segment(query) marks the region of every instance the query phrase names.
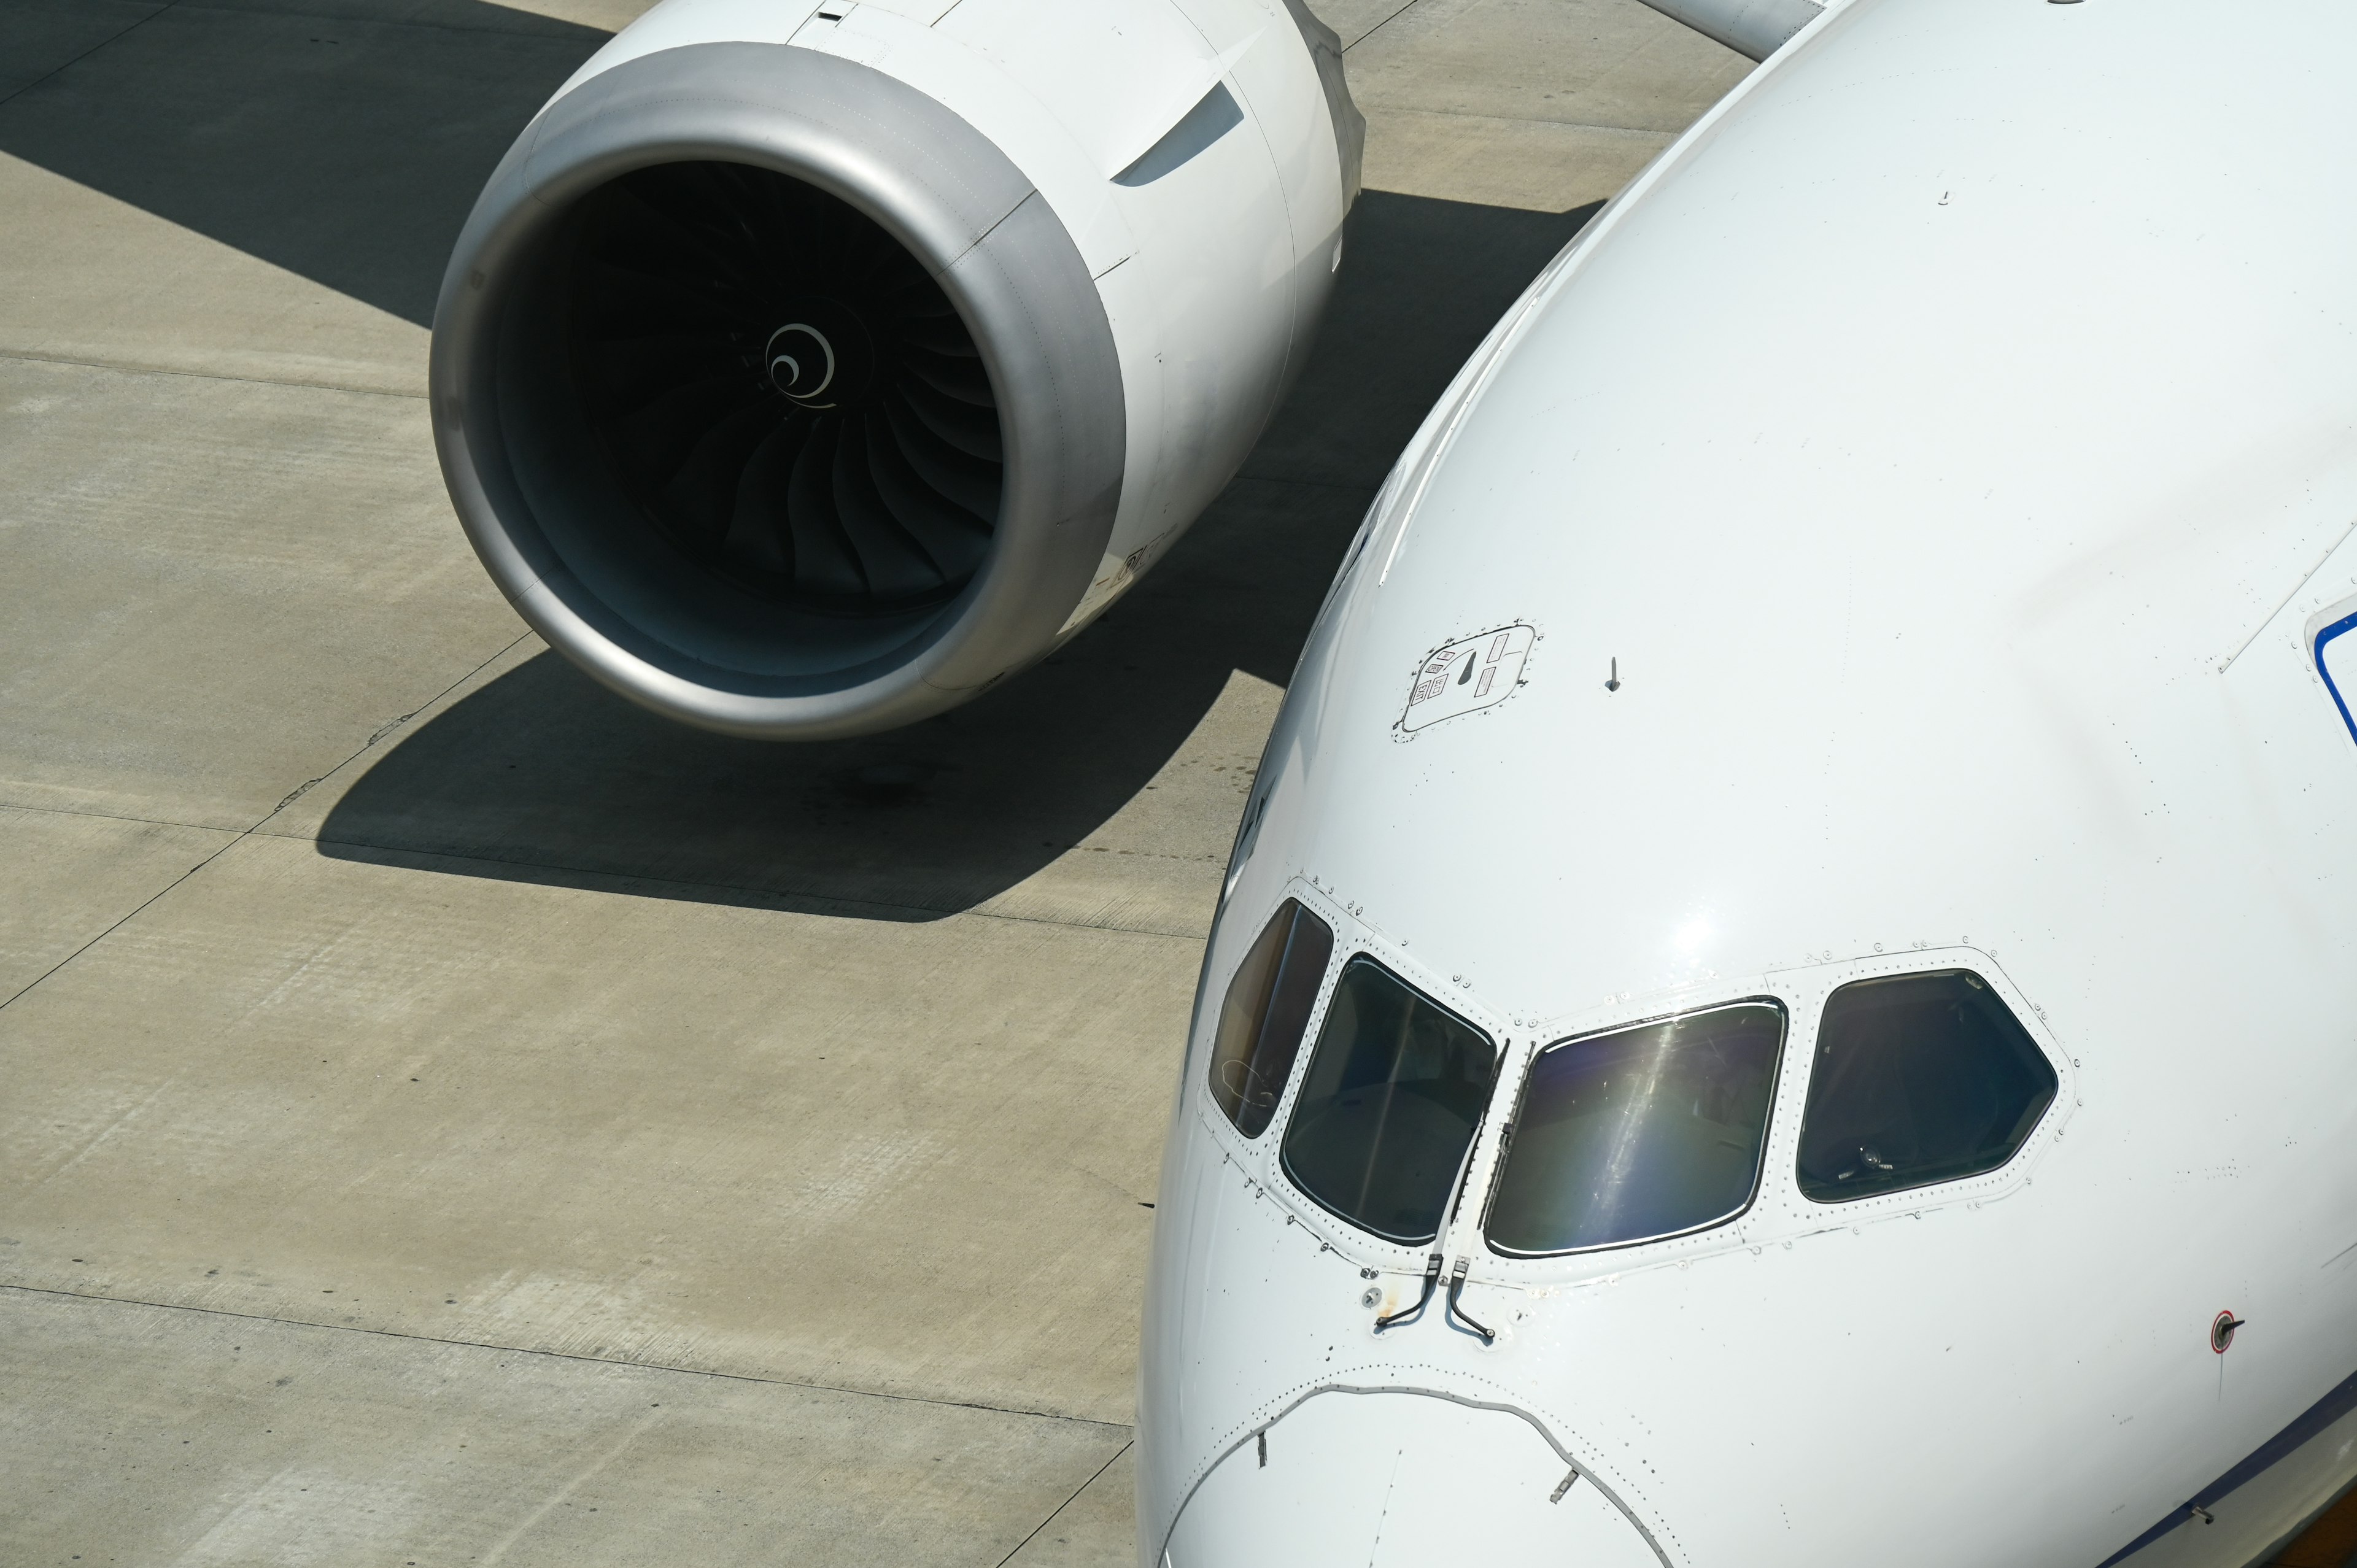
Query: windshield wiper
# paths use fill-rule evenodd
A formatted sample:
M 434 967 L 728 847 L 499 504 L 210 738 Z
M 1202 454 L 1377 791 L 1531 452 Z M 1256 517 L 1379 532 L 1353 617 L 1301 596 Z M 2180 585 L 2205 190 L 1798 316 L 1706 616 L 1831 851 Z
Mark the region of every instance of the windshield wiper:
M 1396 1324 L 1419 1318 L 1435 1292 L 1443 1262 L 1443 1255 L 1436 1251 L 1428 1256 L 1426 1267 L 1423 1277 L 1421 1293 L 1413 1306 L 1398 1312 L 1380 1316 L 1375 1320 L 1374 1328 L 1379 1333 Z
M 1454 1264 L 1445 1303 L 1445 1319 L 1459 1323 L 1479 1336 L 1485 1346 L 1493 1344 L 1496 1337 L 1494 1332 L 1470 1317 L 1459 1305 L 1459 1297 L 1466 1283 L 1469 1271 L 1469 1258 L 1460 1256 Z M 1437 1265 L 1438 1254 L 1433 1259 Z

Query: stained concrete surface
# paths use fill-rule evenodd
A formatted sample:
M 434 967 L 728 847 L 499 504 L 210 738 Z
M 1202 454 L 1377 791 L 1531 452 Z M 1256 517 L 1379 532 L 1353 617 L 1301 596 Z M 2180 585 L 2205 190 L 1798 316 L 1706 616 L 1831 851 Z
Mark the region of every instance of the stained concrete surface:
M 1369 128 L 1368 182 L 1329 325 L 1304 380 L 1236 483 L 1148 582 L 1053 662 L 968 708 L 897 735 L 816 748 L 765 747 L 668 728 L 594 687 L 530 638 L 479 575 L 442 499 L 419 394 L 440 263 L 483 174 L 544 94 L 634 9 L 634 0 L 0 0 L 0 1562 L 170 1563 L 791 1562 L 1106 1564 L 1129 1562 L 1129 1402 L 1149 1199 L 1196 964 L 1243 790 L 1311 613 L 1392 456 L 1495 316 L 1605 198 L 1745 67 L 1628 0 L 1336 0 Z
M 196 1568 L 380 1563 L 397 1541 L 402 1560 L 660 1564 L 702 1562 L 905 1565 L 1004 1562 L 1128 1447 L 1125 1427 L 930 1402 L 891 1398 L 156 1307 L 120 1305 L 100 1316 L 71 1296 L 1 1291 L 13 1398 L 0 1406 L 0 1441 L 10 1454 L 9 1562 L 165 1563 Z M 42 1417 L 63 1405 L 91 1409 L 95 1426 L 59 1444 Z M 827 1508 L 801 1506 L 806 1489 L 823 1489 Z M 91 1518 L 110 1520 L 103 1541 L 91 1539 Z
M 1630 180 L 1706 106 L 1739 81 L 1751 63 L 1648 9 L 1619 0 L 1422 0 L 1412 5 L 1353 0 L 1336 11 L 1355 99 L 1369 117 L 1366 182 L 1380 188 L 1466 202 L 1560 211 L 1606 200 Z
M 521 628 L 470 560 L 450 551 L 448 504 L 435 466 L 415 459 L 432 448 L 423 400 L 204 376 L 166 376 L 0 357 L 0 461 L 8 475 L 5 510 L 10 575 L 26 588 L 4 601 L 8 662 L 0 674 L 0 760 L 9 803 L 228 829 L 253 827 L 292 790 L 359 752 L 383 722 L 513 644 Z

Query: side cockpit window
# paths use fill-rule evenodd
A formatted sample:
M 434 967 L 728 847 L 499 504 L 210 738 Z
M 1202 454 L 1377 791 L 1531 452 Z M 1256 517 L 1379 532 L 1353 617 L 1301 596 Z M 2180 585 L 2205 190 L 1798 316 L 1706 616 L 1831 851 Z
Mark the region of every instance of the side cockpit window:
M 1435 1240 L 1474 1131 L 1485 1109 L 1496 1063 L 1496 1047 L 1484 1033 L 1415 990 L 1373 960 L 1361 954 L 1346 964 L 1337 983 L 1282 1146 L 1285 1170 L 1304 1193 L 1347 1221 L 1394 1242 L 1416 1246 Z
M 2001 999 L 1977 975 L 1958 969 L 1858 982 L 1835 991 L 1823 1014 L 1801 1133 L 1798 1175 L 1803 1194 L 1820 1202 L 1843 1201 L 1977 1175 L 2003 1165 L 2022 1146 L 2056 1095 L 2059 1081 L 2052 1065 Z
M 1239 966 L 1223 1001 L 1211 1059 L 1210 1081 L 1212 1099 L 1246 1138 L 1256 1138 L 1265 1130 L 1288 1079 L 1333 948 L 1332 932 L 1323 920 L 1290 898 L 1282 905 Z
M 1536 1053 L 1511 1122 L 1486 1226 L 1492 1249 L 1512 1255 L 1539 1255 L 1633 1243 L 1703 1229 L 1729 1219 L 1748 1207 L 1756 1189 L 1785 1027 L 1784 1009 L 1770 1000 L 1724 1006 L 1549 1046 Z

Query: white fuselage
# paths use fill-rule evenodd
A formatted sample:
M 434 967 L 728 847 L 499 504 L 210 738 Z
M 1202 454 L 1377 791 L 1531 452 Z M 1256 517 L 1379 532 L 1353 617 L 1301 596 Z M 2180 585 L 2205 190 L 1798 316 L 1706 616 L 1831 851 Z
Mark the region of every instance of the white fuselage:
M 1470 1548 L 1503 1562 L 2095 1566 L 2167 1520 L 2137 1563 L 2248 1563 L 2357 1475 L 2356 1422 L 2333 1415 L 2222 1496 L 2205 1492 L 2357 1371 L 2357 745 L 2315 664 L 2314 629 L 2357 607 L 2357 95 L 2345 81 L 2357 16 L 2331 5 L 1863 0 L 1833 8 L 1668 152 L 1532 286 L 1405 454 L 1314 630 L 1264 764 L 1209 957 L 1166 1162 L 1141 1372 L 1140 1562 L 1179 1568 L 1416 1561 Z M 1299 1191 L 1278 1154 L 1310 1045 L 1264 1134 L 1241 1136 L 1207 1090 L 1207 1041 L 1239 960 L 1286 897 L 1334 930 L 1332 966 L 1363 952 L 1505 1046 L 1453 1212 L 1428 1246 L 1383 1242 Z M 1534 1048 L 1619 1024 L 1757 996 L 1790 1017 L 1756 1195 L 1733 1219 L 1669 1240 L 1534 1259 L 1501 1256 L 1482 1230 L 1501 1122 Z M 1962 968 L 1986 978 L 2055 1065 L 2060 1091 L 2020 1151 L 1994 1172 L 1850 1203 L 1809 1200 L 1793 1175 L 1818 1015 L 1835 987 L 1886 972 Z M 1511 696 L 1409 728 L 1403 714 L 1437 650 L 1514 626 L 1531 628 Z M 1469 1262 L 1462 1312 L 1499 1332 L 1487 1346 L 1442 1307 L 1378 1334 L 1375 1316 L 1411 1304 L 1431 1252 Z M 2247 1322 L 2223 1355 L 2208 1337 L 2222 1310 Z

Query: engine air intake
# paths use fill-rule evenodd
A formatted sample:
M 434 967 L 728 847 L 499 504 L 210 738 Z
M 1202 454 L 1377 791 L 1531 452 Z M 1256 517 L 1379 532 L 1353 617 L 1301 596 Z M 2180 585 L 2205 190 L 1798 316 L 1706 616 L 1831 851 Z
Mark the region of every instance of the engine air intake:
M 495 581 L 551 644 L 619 693 L 680 720 L 752 737 L 818 739 L 889 728 L 953 706 L 1050 650 L 1100 570 L 1124 488 L 1127 449 L 1125 383 L 1105 307 L 1072 237 L 1028 177 L 973 124 L 907 84 L 857 62 L 785 45 L 715 41 L 661 49 L 612 65 L 553 101 L 494 172 L 457 244 L 437 308 L 431 379 L 436 442 L 457 512 Z
M 996 398 L 976 342 L 943 290 L 899 241 L 847 202 L 780 172 L 737 164 L 699 160 L 634 169 L 583 199 L 568 234 L 571 297 L 567 334 L 585 417 L 617 480 L 666 540 L 693 560 L 761 597 L 828 617 L 891 617 L 948 602 L 973 579 L 987 552 L 999 511 L 1004 460 Z

